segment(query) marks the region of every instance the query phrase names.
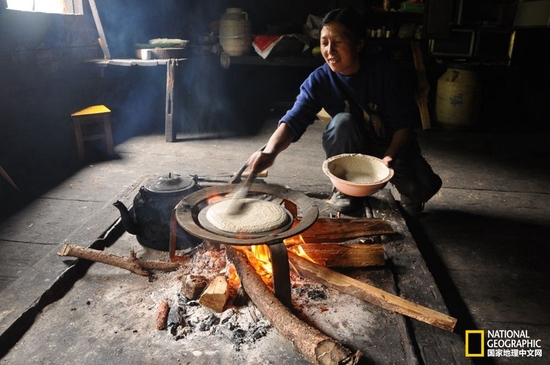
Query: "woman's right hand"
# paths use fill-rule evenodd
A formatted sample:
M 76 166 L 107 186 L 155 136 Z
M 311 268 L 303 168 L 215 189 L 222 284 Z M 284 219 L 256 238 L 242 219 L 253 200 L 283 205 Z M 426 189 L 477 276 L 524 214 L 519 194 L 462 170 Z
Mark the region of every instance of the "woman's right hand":
M 276 154 L 272 153 L 268 153 L 261 151 L 257 151 L 251 155 L 248 160 L 248 170 L 255 173 L 258 173 L 272 166 L 276 158 Z
M 248 160 L 248 171 L 258 173 L 272 166 L 278 154 L 287 148 L 291 143 L 294 138 L 294 135 L 285 123 L 280 123 L 275 131 L 270 138 L 264 149 L 253 153 Z

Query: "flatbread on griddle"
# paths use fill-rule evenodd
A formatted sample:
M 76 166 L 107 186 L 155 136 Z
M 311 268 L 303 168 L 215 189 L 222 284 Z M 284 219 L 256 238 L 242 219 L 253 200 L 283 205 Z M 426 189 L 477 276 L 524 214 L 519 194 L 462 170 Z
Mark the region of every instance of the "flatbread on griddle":
M 268 201 L 248 198 L 242 200 L 242 207 L 238 214 L 227 214 L 231 199 L 221 201 L 210 206 L 206 214 L 206 220 L 216 228 L 223 231 L 235 233 L 255 233 L 268 232 L 279 228 L 285 224 L 289 218 L 283 207 Z

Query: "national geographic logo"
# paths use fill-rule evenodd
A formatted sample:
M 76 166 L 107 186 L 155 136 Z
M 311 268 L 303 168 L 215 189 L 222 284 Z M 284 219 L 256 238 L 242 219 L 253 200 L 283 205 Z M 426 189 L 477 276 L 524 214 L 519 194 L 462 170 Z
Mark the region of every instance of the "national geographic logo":
M 465 357 L 509 357 L 516 358 L 543 357 L 542 346 L 542 341 L 539 339 L 531 338 L 527 330 L 467 330 L 465 333 Z
M 483 330 L 466 330 L 465 347 L 465 357 L 484 357 L 485 355 L 484 343 L 485 331 Z

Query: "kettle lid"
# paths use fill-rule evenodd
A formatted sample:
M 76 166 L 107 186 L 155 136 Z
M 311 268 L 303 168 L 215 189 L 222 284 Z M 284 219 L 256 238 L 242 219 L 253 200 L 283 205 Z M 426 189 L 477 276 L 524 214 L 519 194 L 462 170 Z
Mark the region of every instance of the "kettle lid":
M 160 193 L 170 193 L 177 192 L 191 188 L 196 185 L 196 181 L 190 178 L 183 178 L 178 174 L 168 173 L 168 174 L 159 176 L 158 178 L 153 178 L 148 180 L 144 183 L 143 188 L 151 192 Z

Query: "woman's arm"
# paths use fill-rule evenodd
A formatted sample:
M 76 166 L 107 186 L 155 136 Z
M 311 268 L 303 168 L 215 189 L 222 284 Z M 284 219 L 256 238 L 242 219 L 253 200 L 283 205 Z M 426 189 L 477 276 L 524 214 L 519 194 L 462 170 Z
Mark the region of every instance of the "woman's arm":
M 396 157 L 404 146 L 408 144 L 413 134 L 413 130 L 410 128 L 404 128 L 398 130 L 394 133 L 391 141 L 389 146 L 384 155 L 383 160 L 390 168 L 391 163 Z
M 291 144 L 295 137 L 293 133 L 287 125 L 286 123 L 281 123 L 271 136 L 263 151 L 258 151 L 251 155 L 248 161 L 248 169 L 253 172 L 257 173 L 266 169 L 273 165 L 274 161 L 278 154 L 285 150 Z

